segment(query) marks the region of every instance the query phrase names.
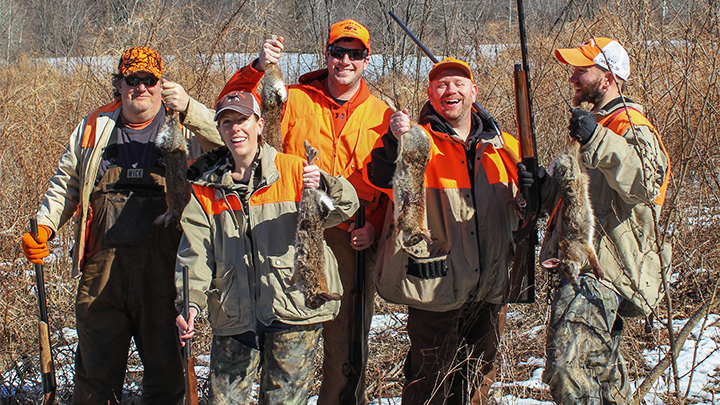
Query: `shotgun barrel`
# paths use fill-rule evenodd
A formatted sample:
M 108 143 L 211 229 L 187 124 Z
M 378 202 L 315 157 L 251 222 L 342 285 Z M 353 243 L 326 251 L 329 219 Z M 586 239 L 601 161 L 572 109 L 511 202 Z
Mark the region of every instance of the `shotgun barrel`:
M 354 317 L 351 327 L 349 361 L 343 367 L 343 374 L 347 377 L 348 381 L 347 385 L 340 395 L 340 401 L 341 405 L 353 405 L 364 403 L 364 393 L 358 392 L 358 387 L 361 383 L 365 352 L 367 331 L 365 329 L 365 270 L 364 251 L 355 251 L 355 285 L 352 294 L 352 298 L 350 312 Z M 361 205 L 355 215 L 355 229 L 359 229 L 365 226 L 365 207 Z

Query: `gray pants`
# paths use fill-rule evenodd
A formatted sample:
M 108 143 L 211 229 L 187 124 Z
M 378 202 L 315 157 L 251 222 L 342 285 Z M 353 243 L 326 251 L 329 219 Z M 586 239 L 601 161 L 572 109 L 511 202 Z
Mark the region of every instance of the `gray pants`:
M 620 341 L 622 330 L 622 319 L 617 316 L 618 300 L 616 293 L 590 276 L 579 279 L 577 285 L 567 284 L 558 289 L 554 296 L 551 308 L 551 319 L 547 331 L 547 361 L 542 380 L 550 385 L 550 391 L 556 403 L 564 405 L 577 404 L 623 404 L 627 402 L 629 391 L 627 374 L 620 350 Z
M 314 373 L 314 358 L 321 330 L 321 324 L 310 325 L 296 326 L 289 329 L 272 333 L 265 333 L 261 351 L 251 348 L 239 342 L 232 337 L 214 335 L 211 353 L 210 381 L 211 385 L 211 404 L 250 404 L 252 386 L 259 366 L 263 367 L 259 393 L 258 404 L 306 404 Z

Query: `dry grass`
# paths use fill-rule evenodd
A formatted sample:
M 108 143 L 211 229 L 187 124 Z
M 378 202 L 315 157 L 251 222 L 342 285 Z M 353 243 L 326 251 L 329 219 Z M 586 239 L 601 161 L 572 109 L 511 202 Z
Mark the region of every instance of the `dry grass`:
M 717 86 L 717 60 L 720 50 L 717 40 L 717 23 L 701 4 L 693 12 L 671 9 L 665 23 L 660 24 L 644 3 L 616 1 L 590 19 L 563 22 L 550 31 L 530 30 L 530 53 L 533 63 L 532 88 L 540 162 L 547 165 L 564 143 L 569 112 L 564 100 L 571 99 L 567 68 L 553 60 L 552 51 L 556 47 L 574 46 L 593 34 L 616 37 L 629 49 L 633 73 L 625 94 L 648 107 L 648 115 L 660 130 L 673 163 L 671 186 L 662 220 L 662 229 L 674 246 L 672 272 L 678 274 L 678 281 L 672 285 L 673 317 L 687 317 L 712 295 L 719 283 L 720 237 L 718 227 L 720 192 L 720 139 L 716 123 L 720 117 L 720 93 Z M 20 250 L 20 237 L 27 229 L 27 219 L 36 211 L 72 129 L 83 116 L 110 100 L 109 73 L 81 65 L 73 67 L 51 65 L 24 53 L 0 67 L 0 191 L 0 371 L 29 366 L 27 360 L 36 357 L 36 302 L 33 272 Z M 168 64 L 168 71 L 195 97 L 209 106 L 235 67 L 223 65 L 210 69 L 207 57 L 200 56 L 227 49 L 229 43 L 242 37 L 244 50 L 255 51 L 264 29 L 238 25 L 236 20 L 226 28 L 227 19 L 219 19 L 189 36 L 162 26 L 148 25 L 150 14 L 136 28 L 154 34 L 148 43 L 167 55 L 180 55 Z M 538 270 L 538 299 L 534 305 L 512 305 L 502 345 L 498 381 L 509 382 L 527 379 L 534 367 L 517 365 L 531 357 L 543 358 L 548 286 L 547 276 Z M 479 89 L 478 99 L 506 130 L 515 133 L 512 66 L 519 61 L 519 48 L 509 47 L 493 57 L 473 57 Z M 50 246 L 55 258 L 45 267 L 50 321 L 55 343 L 62 328 L 74 328 L 75 281 L 70 278 L 71 226 L 66 226 Z M 408 342 L 403 327 L 374 334 L 370 344 L 371 359 L 368 368 L 368 398 L 399 396 L 402 383 L 402 365 Z M 643 320 L 634 319 L 627 322 L 623 351 L 631 373 L 641 379 L 647 372 L 641 350 L 669 342 L 665 327 L 646 335 Z M 391 87 L 411 89 L 404 103 L 417 114 L 423 102 L 425 78 L 398 75 L 380 78 L 370 83 L 376 94 L 381 89 L 392 98 Z M 515 28 L 498 23 L 481 26 L 463 37 L 469 50 L 482 38 L 498 43 L 517 44 Z M 126 44 L 138 44 L 137 38 L 117 38 L 105 33 L 87 47 L 87 54 L 117 57 Z M 511 387 L 498 390 L 496 395 L 514 394 L 549 400 L 548 392 L 523 392 L 523 388 Z M 205 323 L 196 345 L 196 353 L 209 353 L 210 334 Z M 404 309 L 376 299 L 376 313 L 391 314 Z M 4 403 L 24 403 L 33 400 L 19 392 L 15 398 L 0 399 Z M 63 386 L 63 398 L 67 400 L 71 385 Z M 659 310 L 660 318 L 667 318 L 665 303 Z

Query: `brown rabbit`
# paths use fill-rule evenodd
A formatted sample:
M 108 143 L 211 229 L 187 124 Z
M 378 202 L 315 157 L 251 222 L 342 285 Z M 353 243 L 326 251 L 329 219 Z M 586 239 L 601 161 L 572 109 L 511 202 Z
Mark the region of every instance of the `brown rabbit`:
M 407 247 L 413 246 L 425 239 L 428 243 L 432 242 L 429 230 L 425 229 L 423 225 L 426 205 L 424 180 L 431 144 L 430 139 L 422 128 L 413 122 L 409 131 L 400 136 L 399 151 L 393 181 L 393 195 L 395 206 L 394 212 L 395 228 L 394 234 L 403 233 L 403 245 Z
M 185 207 L 189 203 L 191 196 L 191 186 L 187 179 L 188 162 L 187 157 L 187 143 L 179 123 L 179 115 L 175 112 L 168 112 L 163 126 L 158 133 L 155 141 L 156 145 L 164 157 L 166 168 L 165 174 L 167 211 L 152 222 L 157 225 L 164 224 L 165 228 L 174 220 L 179 228 L 182 213 Z
M 305 188 L 302 192 L 295 244 L 294 271 L 290 283 L 294 286 L 290 289 L 298 289 L 305 295 L 305 305 L 311 309 L 316 309 L 328 301 L 342 299 L 341 295 L 336 293 L 330 293 L 326 285 L 324 255 L 324 222 L 334 208 L 333 200 L 322 190 Z M 313 164 L 318 152 L 309 142 L 305 141 L 306 158 L 309 164 Z
M 595 275 L 600 279 L 604 276 L 600 267 L 594 245 L 594 226 L 595 220 L 589 196 L 589 178 L 579 163 L 579 154 L 580 144 L 576 141 L 572 141 L 568 149 L 555 160 L 551 168 L 554 178 L 558 184 L 560 197 L 560 207 L 554 215 L 558 215 L 557 225 L 560 238 L 558 248 L 560 257 L 548 259 L 542 262 L 544 269 L 555 270 L 567 280 L 574 284 L 586 260 L 590 263 Z
M 263 131 L 263 138 L 269 145 L 281 152 L 283 151 L 282 145 L 281 122 L 283 110 L 285 104 L 287 100 L 287 92 L 280 68 L 275 63 L 271 63 L 266 66 L 260 93 L 261 99 L 261 110 L 265 123 Z M 278 39 L 275 35 L 272 39 Z

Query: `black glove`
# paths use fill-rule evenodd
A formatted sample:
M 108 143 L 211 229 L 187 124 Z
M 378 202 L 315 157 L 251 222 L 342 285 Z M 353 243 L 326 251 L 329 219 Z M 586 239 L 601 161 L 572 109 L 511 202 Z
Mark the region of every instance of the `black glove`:
M 527 169 L 523 163 L 518 163 L 517 165 L 518 173 L 517 171 L 518 179 L 518 184 L 521 191 L 525 194 L 525 190 L 529 189 L 533 185 L 534 181 L 533 175 Z
M 592 113 L 578 108 L 572 108 L 571 110 L 572 116 L 568 127 L 571 137 L 576 140 L 582 145 L 587 144 L 591 138 L 597 125 L 598 125 Z
M 523 163 L 517 163 L 518 173 L 517 171 L 518 179 L 518 184 L 524 199 L 527 201 L 528 197 L 526 192 L 534 185 L 534 179 L 531 173 L 527 169 Z M 536 174 L 538 181 L 538 186 L 542 187 L 547 177 L 547 173 L 544 167 L 541 166 L 537 168 Z

